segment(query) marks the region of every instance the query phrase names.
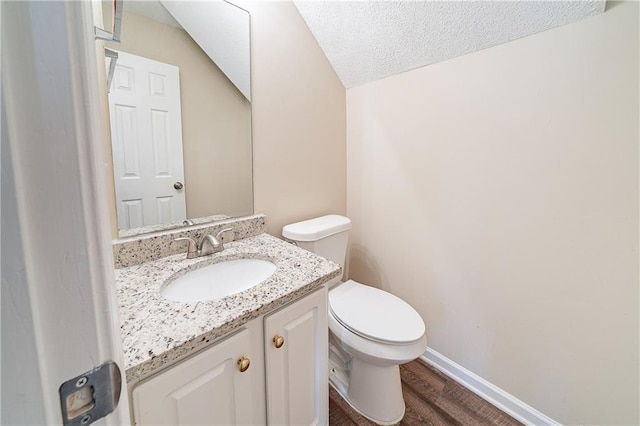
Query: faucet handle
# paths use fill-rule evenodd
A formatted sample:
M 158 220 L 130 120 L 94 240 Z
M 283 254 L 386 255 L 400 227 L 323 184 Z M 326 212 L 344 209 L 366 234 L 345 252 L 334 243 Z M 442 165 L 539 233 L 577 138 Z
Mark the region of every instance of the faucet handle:
M 233 230 L 230 226 L 229 228 L 225 228 L 219 231 L 216 235 L 216 240 L 220 240 L 222 234 L 226 232 L 233 231 Z
M 186 241 L 188 241 L 188 243 L 187 258 L 191 258 L 195 255 L 198 250 L 196 241 L 193 239 L 189 237 L 181 237 L 173 239 L 175 242 Z

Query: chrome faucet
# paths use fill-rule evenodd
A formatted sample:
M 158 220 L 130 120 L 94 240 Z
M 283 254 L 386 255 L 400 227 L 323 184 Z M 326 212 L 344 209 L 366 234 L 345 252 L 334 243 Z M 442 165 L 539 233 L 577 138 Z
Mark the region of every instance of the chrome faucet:
M 211 235 L 205 235 L 198 244 L 193 238 L 187 237 L 182 237 L 174 239 L 174 241 L 187 241 L 188 243 L 187 259 L 190 259 L 205 256 L 220 252 L 225 248 L 222 242 L 221 243 L 222 234 L 229 231 L 232 231 L 232 228 L 225 228 L 218 232 L 215 237 Z

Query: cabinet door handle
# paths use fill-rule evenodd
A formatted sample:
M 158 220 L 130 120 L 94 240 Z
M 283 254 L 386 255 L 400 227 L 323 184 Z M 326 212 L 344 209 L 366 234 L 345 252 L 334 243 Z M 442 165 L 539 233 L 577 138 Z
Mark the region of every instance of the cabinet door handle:
M 281 335 L 277 335 L 273 337 L 273 342 L 276 348 L 281 348 L 284 344 L 285 340 L 284 337 L 280 336 Z
M 239 358 L 237 363 L 239 371 L 242 372 L 244 372 L 249 368 L 250 364 L 250 360 L 247 358 L 243 356 Z

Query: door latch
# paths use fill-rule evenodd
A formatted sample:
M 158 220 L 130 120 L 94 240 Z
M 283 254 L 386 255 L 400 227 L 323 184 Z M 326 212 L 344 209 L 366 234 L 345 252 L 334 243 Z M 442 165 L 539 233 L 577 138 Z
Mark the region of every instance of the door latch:
M 62 384 L 59 389 L 64 426 L 84 426 L 92 423 L 114 411 L 118 404 L 122 386 L 121 373 L 119 368 L 115 362 L 109 361 Z

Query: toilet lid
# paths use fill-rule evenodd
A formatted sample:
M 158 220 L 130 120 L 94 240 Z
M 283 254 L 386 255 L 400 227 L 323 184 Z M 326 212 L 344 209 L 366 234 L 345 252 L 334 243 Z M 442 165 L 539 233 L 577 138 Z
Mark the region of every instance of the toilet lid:
M 421 317 L 410 305 L 399 298 L 387 292 L 349 280 L 329 292 L 329 304 L 331 312 L 337 321 L 352 332 L 368 339 L 385 343 L 406 344 L 414 342 L 421 338 L 425 332 L 425 324 Z

